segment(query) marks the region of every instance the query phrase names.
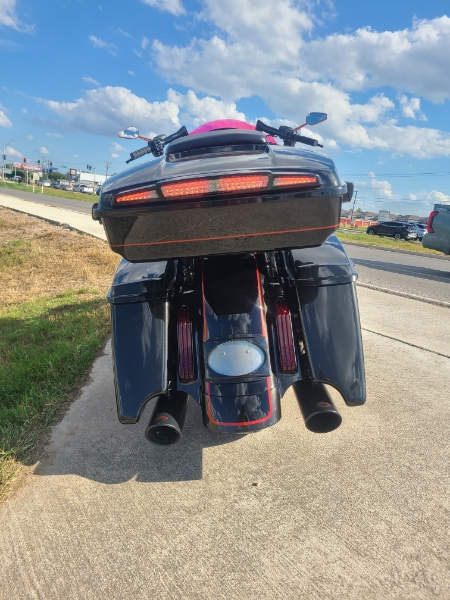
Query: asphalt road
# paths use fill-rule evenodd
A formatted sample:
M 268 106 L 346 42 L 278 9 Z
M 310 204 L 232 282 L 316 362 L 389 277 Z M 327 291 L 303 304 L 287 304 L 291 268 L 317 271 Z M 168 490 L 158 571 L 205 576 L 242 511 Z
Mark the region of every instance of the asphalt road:
M 394 251 L 379 250 L 374 248 L 366 248 L 349 244 L 344 244 L 348 255 L 355 263 L 360 282 L 409 294 L 444 302 L 450 302 L 450 260 L 446 260 L 425 256 L 399 253 Z

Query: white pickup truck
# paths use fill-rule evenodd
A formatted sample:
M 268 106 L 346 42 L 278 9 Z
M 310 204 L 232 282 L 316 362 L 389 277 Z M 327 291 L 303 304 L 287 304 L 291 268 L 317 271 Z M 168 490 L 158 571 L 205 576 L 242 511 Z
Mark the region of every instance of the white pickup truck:
M 423 247 L 440 251 L 448 255 L 450 254 L 450 205 L 436 204 L 433 211 L 429 215 L 427 226 L 427 234 L 424 236 L 422 241 Z

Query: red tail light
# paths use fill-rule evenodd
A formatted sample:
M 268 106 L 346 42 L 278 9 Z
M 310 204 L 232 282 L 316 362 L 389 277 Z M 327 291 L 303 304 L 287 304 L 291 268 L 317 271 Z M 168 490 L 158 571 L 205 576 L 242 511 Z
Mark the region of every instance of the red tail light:
M 116 197 L 115 202 L 118 203 L 127 203 L 142 202 L 153 199 L 157 199 L 158 197 L 157 191 L 153 189 L 139 192 L 132 192 L 118 196 Z
M 287 303 L 282 299 L 278 299 L 275 303 L 275 309 L 276 327 L 281 366 L 281 372 L 285 374 L 294 373 L 297 369 L 297 364 L 294 344 L 294 340 L 291 315 Z
M 304 186 L 317 185 L 318 181 L 317 177 L 313 176 L 279 176 L 274 178 L 274 186 Z
M 228 176 L 215 179 L 200 179 L 161 185 L 161 191 L 165 198 L 170 198 L 200 196 L 208 194 L 237 192 L 267 188 L 269 179 L 269 175 L 245 175 L 241 176 Z
M 180 380 L 184 383 L 191 382 L 195 380 L 193 347 L 192 328 L 192 323 L 191 314 L 189 308 L 183 308 L 179 311 L 177 324 L 179 375 Z
M 427 232 L 430 233 L 434 233 L 434 228 L 433 230 L 432 223 L 434 218 L 438 213 L 439 215 L 438 211 L 432 211 L 429 216 L 428 218 L 427 225 Z

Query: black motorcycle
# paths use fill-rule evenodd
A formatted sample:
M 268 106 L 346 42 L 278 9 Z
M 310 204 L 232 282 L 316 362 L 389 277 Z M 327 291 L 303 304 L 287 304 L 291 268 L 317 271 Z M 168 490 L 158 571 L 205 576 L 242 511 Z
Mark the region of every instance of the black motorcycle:
M 121 423 L 137 423 L 149 399 L 158 398 L 145 435 L 151 441 L 165 446 L 180 440 L 190 397 L 202 407 L 203 424 L 211 431 L 249 433 L 271 426 L 281 418 L 280 399 L 292 385 L 308 430 L 327 433 L 338 427 L 342 420 L 324 384 L 336 387 L 349 407 L 364 404 L 366 395 L 363 352 L 355 284 L 356 273 L 335 233 L 339 225 L 342 202 L 351 200 L 354 184 L 342 182 L 331 159 L 317 152 L 294 148 L 297 142 L 319 147 L 318 141 L 296 133 L 300 128 L 272 128 L 258 120 L 256 127 L 240 122 L 218 121 L 188 134 L 185 126 L 169 137 L 144 138 L 134 126 L 119 132 L 121 138 L 147 140 L 147 146 L 132 153 L 129 162 L 150 152 L 155 158 L 108 179 L 103 186 L 98 204 L 93 205 L 93 218 L 103 223 L 111 249 L 123 256 L 107 296 L 111 306 L 113 360 L 118 416 Z M 313 125 L 326 119 L 325 113 L 311 113 L 304 124 Z M 277 145 L 274 136 L 285 144 Z

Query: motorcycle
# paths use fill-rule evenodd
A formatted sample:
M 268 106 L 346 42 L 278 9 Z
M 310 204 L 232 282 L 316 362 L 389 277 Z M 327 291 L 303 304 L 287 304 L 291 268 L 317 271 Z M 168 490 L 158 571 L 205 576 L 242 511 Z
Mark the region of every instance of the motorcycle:
M 306 125 L 315 125 L 327 119 L 326 113 L 309 113 L 304 124 L 294 129 L 287 127 L 274 128 L 258 120 L 255 126 L 240 121 L 224 120 L 208 123 L 190 132 L 184 127 L 169 137 L 161 135 L 149 140 L 134 126 L 118 132 L 122 139 L 143 139 L 148 145 L 131 153 L 128 163 L 151 152 L 154 158 L 108 179 L 102 186 L 99 202 L 93 205 L 92 216 L 103 224 L 111 249 L 122 256 L 107 297 L 111 308 L 113 364 L 118 417 L 123 424 L 137 423 L 149 399 L 158 398 L 145 434 L 150 442 L 169 446 L 181 438 L 189 399 L 201 405 L 204 426 L 215 432 L 251 433 L 273 425 L 281 419 L 281 397 L 292 387 L 308 430 L 319 433 L 334 431 L 343 421 L 325 386 L 336 388 L 348 406 L 362 405 L 366 397 L 364 362 L 355 282 L 358 275 L 336 236 L 342 203 L 352 200 L 353 184 L 340 181 L 333 161 L 323 154 L 294 147 L 298 143 L 322 147 L 316 140 L 297 133 Z

